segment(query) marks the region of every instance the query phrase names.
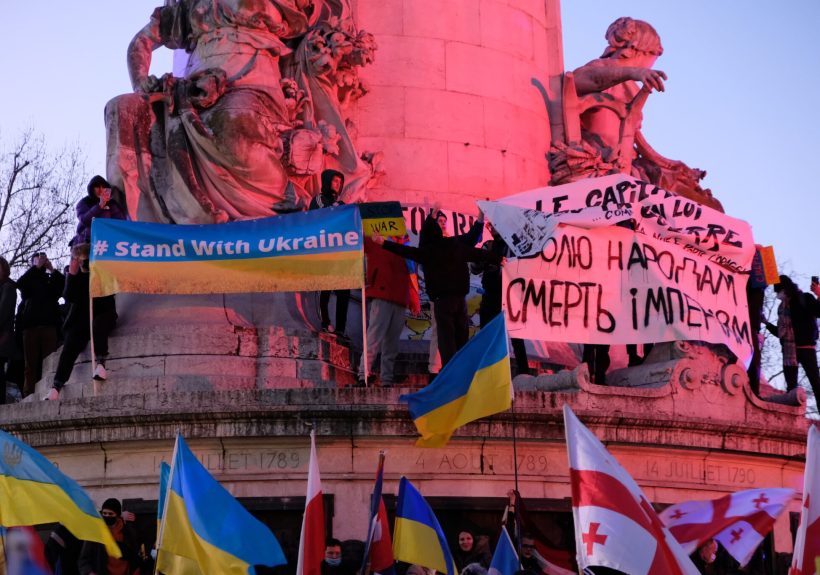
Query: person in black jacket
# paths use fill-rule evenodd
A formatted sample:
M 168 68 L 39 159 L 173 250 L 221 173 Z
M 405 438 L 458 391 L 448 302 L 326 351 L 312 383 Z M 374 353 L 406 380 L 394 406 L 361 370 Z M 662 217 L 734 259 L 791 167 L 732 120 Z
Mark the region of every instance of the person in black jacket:
M 320 310 L 322 330 L 334 334 L 337 338 L 346 339 L 346 325 L 350 293 L 350 289 L 337 290 L 320 292 Z M 336 170 L 326 169 L 321 173 L 321 192 L 310 201 L 309 210 L 328 208 L 345 205 L 338 197 L 344 187 L 344 174 Z M 331 326 L 329 314 L 329 304 L 331 292 L 336 295 L 336 304 L 335 323 Z
M 30 268 L 18 279 L 17 286 L 22 296 L 22 307 L 20 317 L 20 327 L 23 333 L 23 347 L 25 362 L 24 386 L 22 392 L 23 398 L 34 392 L 35 385 L 42 375 L 42 362 L 46 357 L 57 349 L 58 335 L 57 329 L 61 319 L 58 299 L 62 296 L 66 278 L 58 271 L 54 270 L 52 264 L 43 251 L 32 256 Z
M 59 399 L 59 393 L 70 377 L 76 360 L 85 348 L 91 338 L 89 326 L 89 278 L 87 244 L 82 244 L 74 247 L 65 286 L 64 298 L 71 305 L 64 324 L 65 339 L 56 370 L 51 391 L 45 399 L 54 400 Z M 98 362 L 93 379 L 104 380 L 106 376 L 104 363 L 108 352 L 108 337 L 115 327 L 117 318 L 115 295 L 93 298 L 93 327 L 94 349 Z
M 0 257 L 0 405 L 6 402 L 6 366 L 15 354 L 17 348 L 16 345 L 14 331 L 15 307 L 17 294 L 16 289 L 16 284 L 10 277 L 10 266 L 5 258 Z
M 816 353 L 816 344 L 818 337 L 817 319 L 820 315 L 820 303 L 810 294 L 802 292 L 794 283 L 789 276 L 781 275 L 779 283 L 773 287 L 779 301 L 777 326 L 767 321 L 766 328 L 781 341 L 784 377 L 789 391 L 796 388 L 798 384 L 798 365 L 803 367 L 815 396 L 820 398 L 820 376 Z
M 469 291 L 470 279 L 469 262 L 482 262 L 503 265 L 504 259 L 495 253 L 470 246 L 458 237 L 444 237 L 432 211 L 422 225 L 419 247 L 406 246 L 392 241 L 386 241 L 383 236 L 375 235 L 371 238 L 385 249 L 421 264 L 428 296 L 435 305 L 434 310 L 437 328 L 438 343 L 443 367 L 468 340 L 468 318 L 465 298 Z
M 100 511 L 100 515 L 108 526 L 114 539 L 118 544 L 122 557 L 118 559 L 108 556 L 104 545 L 100 543 L 85 541 L 82 546 L 78 563 L 80 575 L 110 575 L 115 572 L 131 574 L 140 567 L 141 561 L 138 554 L 137 537 L 135 532 L 130 523 L 135 519 L 134 514 L 127 511 L 123 512 L 120 501 L 110 497 L 103 504 Z
M 482 275 L 482 287 L 484 291 L 479 308 L 480 325 L 482 329 L 493 319 L 502 312 L 502 283 L 501 268 L 497 264 L 471 264 L 471 272 Z M 492 238 L 482 244 L 482 249 L 487 250 L 503 258 L 509 257 L 513 254 L 505 241 L 492 226 L 488 224 Z M 512 338 L 511 341 L 515 356 L 517 374 L 530 374 L 528 359 L 524 340 L 519 338 Z

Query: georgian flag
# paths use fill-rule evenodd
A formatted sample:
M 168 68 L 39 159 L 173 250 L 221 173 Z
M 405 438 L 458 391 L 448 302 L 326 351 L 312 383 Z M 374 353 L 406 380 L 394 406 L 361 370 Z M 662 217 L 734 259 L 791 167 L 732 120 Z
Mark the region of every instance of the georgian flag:
M 671 506 L 660 514 L 661 519 L 686 552 L 691 554 L 712 537 L 717 539 L 727 551 L 733 557 L 743 566 L 749 561 L 755 550 L 772 528 L 776 520 L 785 510 L 787 505 L 795 496 L 794 490 L 782 488 L 746 490 L 727 495 L 716 500 L 688 501 Z
M 820 431 L 814 426 L 809 429 L 800 524 L 796 537 L 792 564 L 788 575 L 811 575 L 820 574 Z
M 566 438 L 569 459 L 578 564 L 580 569 L 597 566 L 604 566 L 634 575 L 700 575 L 697 569 L 669 532 L 664 527 L 651 505 L 635 482 L 591 432 L 580 422 L 569 407 L 564 405 L 564 414 Z
M 321 575 L 321 564 L 324 558 L 325 546 L 325 521 L 320 477 L 315 444 L 315 430 L 310 433 L 311 445 L 307 485 L 306 504 L 300 536 L 296 575 Z

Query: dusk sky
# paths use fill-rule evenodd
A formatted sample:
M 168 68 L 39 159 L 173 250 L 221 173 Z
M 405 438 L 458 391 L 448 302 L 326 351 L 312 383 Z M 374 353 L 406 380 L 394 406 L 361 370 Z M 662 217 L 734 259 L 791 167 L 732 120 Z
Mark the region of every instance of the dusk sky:
M 704 182 L 722 202 L 728 214 L 750 221 L 758 244 L 774 244 L 777 258 L 798 274 L 802 288 L 808 288 L 808 276 L 820 273 L 820 253 L 813 232 L 817 230 L 817 186 L 808 169 L 818 161 L 820 115 L 812 103 L 812 96 L 820 92 L 820 43 L 815 32 L 820 19 L 820 2 L 805 0 L 780 3 L 691 0 L 687 2 L 575 0 L 562 2 L 565 68 L 570 70 L 600 55 L 605 45 L 604 31 L 615 18 L 626 15 L 646 20 L 659 31 L 665 51 L 655 67 L 668 73 L 667 92 L 651 96 L 645 108 L 644 131 L 650 143 L 662 154 L 709 172 Z M 104 173 L 105 143 L 103 108 L 107 99 L 130 90 L 125 63 L 125 50 L 134 33 L 145 24 L 158 0 L 83 0 L 79 2 L 15 2 L 5 6 L 6 25 L 0 40 L 5 81 L 0 96 L 0 137 L 6 145 L 28 124 L 46 135 L 52 147 L 78 142 L 87 153 L 89 173 Z M 155 74 L 171 69 L 169 51 L 155 52 Z

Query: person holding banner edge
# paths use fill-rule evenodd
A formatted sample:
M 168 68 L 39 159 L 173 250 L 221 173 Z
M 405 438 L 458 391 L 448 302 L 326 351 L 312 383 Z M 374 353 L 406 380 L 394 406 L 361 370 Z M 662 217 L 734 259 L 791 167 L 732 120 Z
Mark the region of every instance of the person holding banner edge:
M 387 250 L 421 264 L 428 296 L 435 305 L 434 310 L 437 327 L 437 333 L 443 368 L 452 357 L 468 341 L 468 320 L 466 306 L 466 296 L 469 291 L 469 262 L 484 262 L 502 266 L 506 260 L 498 255 L 489 251 L 472 247 L 455 237 L 444 237 L 432 211 L 426 219 L 422 227 L 419 247 L 406 246 L 392 241 L 385 241 L 384 237 L 377 234 L 373 235 L 372 240 Z M 483 217 L 478 220 L 483 225 Z

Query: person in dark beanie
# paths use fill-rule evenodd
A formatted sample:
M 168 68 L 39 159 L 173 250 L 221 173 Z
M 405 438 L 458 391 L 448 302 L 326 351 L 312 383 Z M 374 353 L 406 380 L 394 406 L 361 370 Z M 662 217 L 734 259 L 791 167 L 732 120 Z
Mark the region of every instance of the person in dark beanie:
M 322 331 L 331 333 L 342 339 L 347 339 L 345 334 L 350 292 L 349 288 L 341 290 L 325 291 L 320 292 L 320 310 Z M 328 208 L 344 205 L 339 196 L 344 187 L 344 174 L 336 170 L 326 169 L 321 173 L 321 192 L 310 201 L 309 210 Z M 330 324 L 329 305 L 331 292 L 336 295 L 335 324 Z
M 71 241 L 71 245 L 90 242 L 92 221 L 96 218 L 117 219 L 122 220 L 126 219 L 125 212 L 116 199 L 112 197 L 113 191 L 111 185 L 101 176 L 95 175 L 90 181 L 87 187 L 87 195 L 76 204 L 76 213 L 78 221 L 75 238 Z
M 103 544 L 94 542 L 84 542 L 80 555 L 79 564 L 79 571 L 81 575 L 131 575 L 140 565 L 136 535 L 130 523 L 135 519 L 133 513 L 122 511 L 121 503 L 117 499 L 111 498 L 105 501 L 101 507 L 100 514 L 110 530 L 120 549 L 122 557 L 118 558 L 109 557 Z

